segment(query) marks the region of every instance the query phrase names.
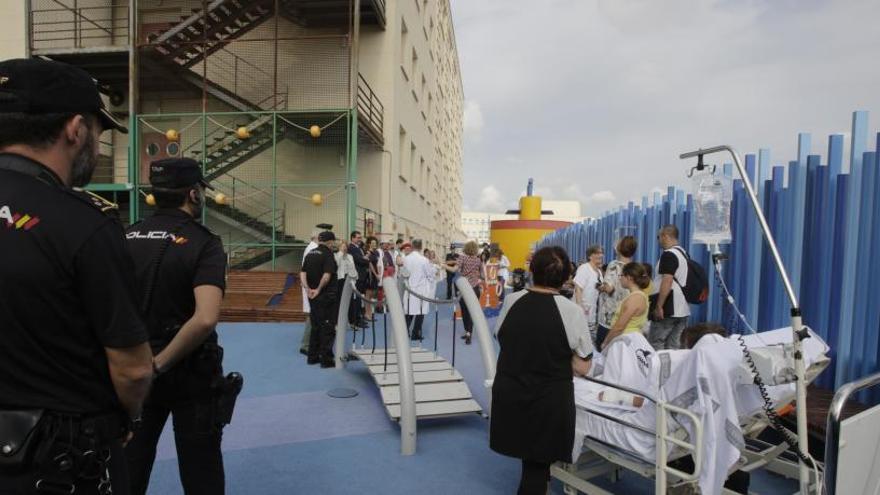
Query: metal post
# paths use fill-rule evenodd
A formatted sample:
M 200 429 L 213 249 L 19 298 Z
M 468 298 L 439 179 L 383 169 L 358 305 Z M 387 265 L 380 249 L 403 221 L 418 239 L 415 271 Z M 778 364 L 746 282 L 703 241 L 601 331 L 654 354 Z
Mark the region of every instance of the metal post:
M 342 369 L 344 366 L 343 357 L 345 353 L 345 340 L 348 318 L 348 313 L 352 295 L 352 288 L 350 282 L 350 278 L 346 276 L 342 291 L 337 318 L 335 344 L 335 369 Z
M 415 388 L 410 350 L 402 304 L 396 281 L 393 277 L 386 277 L 383 282 L 383 286 L 386 287 L 386 301 L 392 320 L 392 331 L 397 349 L 397 362 L 398 368 L 401 414 L 400 418 L 401 438 L 401 455 L 413 455 L 416 450 L 416 417 Z
M 763 212 L 753 186 L 736 151 L 727 144 L 680 154 L 680 158 L 684 159 L 703 156 L 709 154 L 726 151 L 732 155 L 735 166 L 742 179 L 744 186 L 767 242 L 791 305 L 791 324 L 793 332 L 794 361 L 797 380 L 796 385 L 796 407 L 798 446 L 799 450 L 803 456 L 809 456 L 808 443 L 805 367 L 802 349 L 802 339 L 808 337 L 808 333 L 804 330 L 798 300 L 782 260 L 774 238 Z M 809 468 L 803 461 L 799 461 L 799 474 L 800 494 L 805 495 L 809 493 L 810 475 Z
M 128 103 L 129 117 L 128 160 L 129 165 L 128 169 L 129 175 L 128 180 L 132 186 L 129 195 L 129 222 L 133 223 L 137 221 L 139 197 L 138 185 L 140 172 L 139 165 L 139 147 L 137 118 L 139 97 L 137 44 L 138 28 L 138 0 L 134 0 L 129 3 L 129 39 L 128 43 L 129 67 Z
M 667 473 L 666 469 L 667 461 L 667 453 L 665 435 L 667 428 L 666 412 L 662 403 L 656 405 L 655 453 L 655 463 L 657 467 L 655 477 L 655 495 L 665 495 L 667 487 Z

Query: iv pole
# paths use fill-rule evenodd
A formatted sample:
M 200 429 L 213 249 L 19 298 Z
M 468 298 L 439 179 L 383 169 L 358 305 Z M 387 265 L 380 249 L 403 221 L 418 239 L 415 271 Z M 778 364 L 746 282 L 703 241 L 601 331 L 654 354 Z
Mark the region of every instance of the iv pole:
M 721 145 L 680 154 L 680 159 L 698 158 L 698 169 L 703 165 L 703 155 L 727 151 L 732 155 L 736 167 L 741 178 L 775 262 L 776 267 L 781 277 L 791 305 L 790 313 L 793 336 L 795 370 L 797 379 L 796 386 L 796 411 L 798 444 L 800 452 L 805 456 L 809 456 L 808 447 L 807 415 L 805 368 L 802 349 L 802 340 L 810 336 L 808 331 L 803 327 L 799 303 L 782 260 L 772 233 L 764 216 L 753 186 L 750 181 L 738 155 L 732 147 L 725 145 Z M 809 484 L 810 476 L 808 467 L 803 461 L 799 459 L 799 474 L 800 494 L 805 495 L 809 494 Z

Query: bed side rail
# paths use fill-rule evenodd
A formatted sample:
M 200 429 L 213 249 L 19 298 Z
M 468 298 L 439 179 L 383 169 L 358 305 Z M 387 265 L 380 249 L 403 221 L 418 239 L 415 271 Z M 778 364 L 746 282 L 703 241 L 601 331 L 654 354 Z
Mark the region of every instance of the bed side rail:
M 697 480 L 703 463 L 703 425 L 698 416 L 691 411 L 654 398 L 642 392 L 619 384 L 615 384 L 591 377 L 584 377 L 586 380 L 617 389 L 642 397 L 656 405 L 656 429 L 652 431 L 648 428 L 628 422 L 615 416 L 581 406 L 576 407 L 588 413 L 621 425 L 650 435 L 654 435 L 656 440 L 655 495 L 665 494 L 668 482 L 667 478 L 669 474 L 676 476 L 682 482 L 691 482 Z M 680 414 L 690 419 L 694 427 L 692 443 L 676 438 L 668 432 L 668 417 L 672 414 Z M 680 448 L 692 456 L 694 461 L 694 473 L 688 473 L 668 466 L 668 455 L 667 450 L 670 443 Z
M 656 459 L 655 494 L 666 494 L 667 480 L 667 474 L 673 474 L 683 482 L 691 482 L 698 479 L 702 467 L 703 455 L 702 443 L 703 437 L 703 425 L 698 416 L 689 410 L 662 401 L 657 404 Z M 694 430 L 693 443 L 678 439 L 668 433 L 668 414 L 679 414 L 687 417 L 691 420 Z M 693 458 L 694 466 L 693 473 L 688 473 L 668 466 L 668 459 L 667 446 L 669 442 L 690 453 Z
M 844 407 L 851 395 L 862 390 L 876 386 L 880 383 L 880 372 L 852 382 L 847 383 L 840 387 L 834 396 L 829 409 L 826 426 L 825 467 L 825 488 L 828 495 L 836 494 L 840 431 Z

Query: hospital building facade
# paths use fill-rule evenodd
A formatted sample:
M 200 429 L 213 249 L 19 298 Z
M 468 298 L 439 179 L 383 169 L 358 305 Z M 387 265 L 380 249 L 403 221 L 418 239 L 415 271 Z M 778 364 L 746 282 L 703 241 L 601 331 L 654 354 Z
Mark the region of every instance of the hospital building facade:
M 330 223 L 339 236 L 356 229 L 368 234 L 424 239 L 427 247 L 441 250 L 461 237 L 463 90 L 449 0 L 23 0 L 9 3 L 0 22 L 0 58 L 41 57 L 73 64 L 89 72 L 96 80 L 109 107 L 129 122 L 130 134 L 106 133 L 102 136 L 100 164 L 89 188 L 119 204 L 123 221 L 132 222 L 150 214 L 148 168 L 150 161 L 173 156 L 190 157 L 202 162 L 206 176 L 227 201 L 209 203 L 204 220 L 222 238 L 233 269 L 298 269 L 303 246 L 317 223 Z

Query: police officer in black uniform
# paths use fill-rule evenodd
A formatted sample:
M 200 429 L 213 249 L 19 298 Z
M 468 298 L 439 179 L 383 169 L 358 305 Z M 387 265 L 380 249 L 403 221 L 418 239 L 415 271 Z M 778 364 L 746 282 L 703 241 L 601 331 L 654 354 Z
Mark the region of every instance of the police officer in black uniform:
M 139 314 L 131 260 L 127 252 L 122 228 L 116 219 L 102 212 L 110 205 L 71 188 L 86 186 L 97 163 L 99 135 L 106 129 L 126 130 L 103 106 L 95 82 L 86 72 L 68 65 L 36 59 L 0 61 L 0 378 L 0 494 L 76 493 L 87 494 L 129 493 L 121 446 L 130 435 L 130 420 L 138 415 L 152 377 L 147 333 Z
M 132 481 L 132 492 L 136 495 L 146 492 L 159 438 L 169 414 L 173 417 L 181 480 L 186 494 L 223 494 L 225 482 L 221 446 L 222 428 L 226 421 L 218 417 L 217 400 L 222 380 L 222 352 L 215 329 L 225 288 L 226 258 L 220 238 L 199 223 L 205 202 L 205 188 L 210 187 L 204 179 L 198 161 L 186 158 L 171 158 L 151 162 L 150 180 L 158 209 L 153 216 L 128 228 L 126 237 L 136 266 L 136 276 L 149 331 L 157 377 L 144 407 L 142 426 L 126 449 Z
M 337 239 L 331 230 L 319 233 L 318 246 L 305 257 L 300 275 L 302 286 L 307 287 L 310 306 L 310 314 L 311 330 L 307 364 L 315 364 L 320 363 L 322 368 L 335 366 L 333 351 L 333 342 L 338 309 L 337 280 L 337 265 L 332 249 Z

